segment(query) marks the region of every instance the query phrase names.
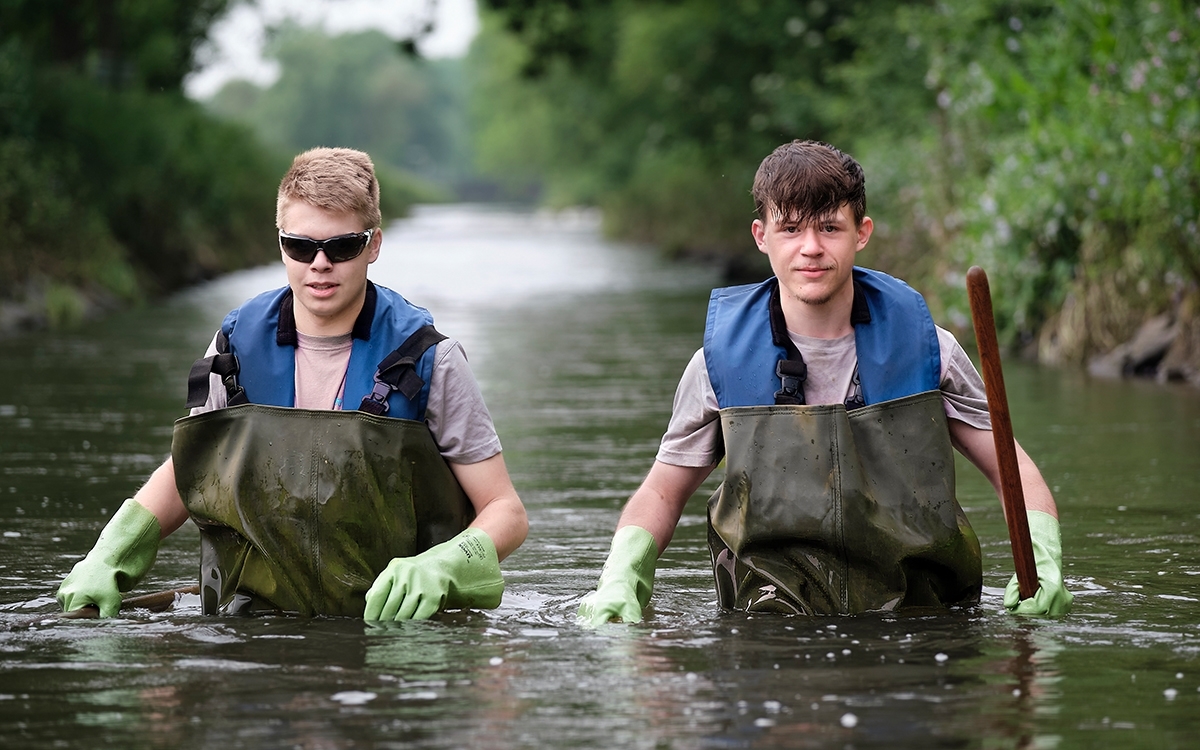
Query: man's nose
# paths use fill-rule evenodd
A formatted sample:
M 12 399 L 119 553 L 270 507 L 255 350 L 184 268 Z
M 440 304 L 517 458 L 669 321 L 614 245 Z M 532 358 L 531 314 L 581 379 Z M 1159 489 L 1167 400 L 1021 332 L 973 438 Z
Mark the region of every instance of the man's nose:
M 809 228 L 804 228 L 800 233 L 801 251 L 806 254 L 819 254 L 824 250 L 821 246 L 819 233 L 815 229 Z

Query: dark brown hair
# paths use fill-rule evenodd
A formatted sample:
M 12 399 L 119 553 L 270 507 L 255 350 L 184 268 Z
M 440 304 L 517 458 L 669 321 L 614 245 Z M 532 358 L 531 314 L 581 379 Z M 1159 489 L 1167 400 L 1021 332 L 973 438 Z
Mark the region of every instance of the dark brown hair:
M 758 218 L 766 221 L 769 212 L 778 219 L 785 218 L 803 224 L 835 214 L 842 205 L 848 204 L 858 226 L 866 214 L 865 178 L 862 168 L 854 158 L 824 142 L 796 140 L 778 147 L 762 161 L 755 176 L 752 193 Z

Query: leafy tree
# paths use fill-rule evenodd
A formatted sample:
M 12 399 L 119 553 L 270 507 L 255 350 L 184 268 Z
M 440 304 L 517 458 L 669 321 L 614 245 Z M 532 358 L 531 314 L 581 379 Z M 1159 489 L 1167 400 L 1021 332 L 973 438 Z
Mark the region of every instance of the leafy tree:
M 378 164 L 396 170 L 393 180 L 403 180 L 401 172 L 408 172 L 447 187 L 467 175 L 469 159 L 460 61 L 425 61 L 400 53 L 395 42 L 376 30 L 335 36 L 289 24 L 278 30 L 264 53 L 280 62 L 280 79 L 264 89 L 244 81 L 231 81 L 213 97 L 209 107 L 221 116 L 248 124 L 267 142 L 290 154 L 318 145 L 350 146 L 367 151 Z M 420 188 L 410 178 L 412 191 Z
M 31 54 L 35 65 L 69 69 L 113 88 L 139 88 L 151 91 L 179 91 L 184 76 L 193 70 L 195 50 L 206 38 L 209 27 L 231 4 L 230 0 L 98 0 L 90 3 L 73 0 L 6 0 L 0 7 L 0 29 L 5 37 L 19 41 Z
M 713 0 L 595 3 L 571 0 L 487 2 L 494 10 L 471 54 L 473 69 L 486 84 L 478 87 L 481 166 L 497 173 L 529 173 L 531 164 L 544 177 L 551 201 L 587 201 L 603 206 L 610 225 L 619 233 L 660 243 L 675 251 L 746 257 L 752 208 L 748 190 L 757 162 L 779 143 L 796 138 L 835 139 L 845 131 L 842 116 L 856 108 L 845 70 L 864 50 L 863 40 L 902 46 L 882 23 L 871 38 L 859 34 L 858 17 L 894 8 L 893 2 L 797 3 L 778 0 L 730 3 Z M 544 135 L 501 149 L 491 145 L 506 132 L 517 133 L 532 127 Z M 923 85 L 887 66 L 886 73 L 903 85 L 894 99 Z M 531 98 L 547 103 L 530 107 Z
M 932 48 L 929 75 L 939 88 L 948 128 L 938 147 L 952 156 L 959 175 L 945 220 L 955 229 L 948 238 L 948 257 L 960 268 L 975 262 L 997 271 L 1001 311 L 1011 340 L 1038 344 L 1042 360 L 1080 361 L 1127 338 L 1146 312 L 1168 309 L 1172 297 L 1200 284 L 1200 235 L 1196 229 L 1200 199 L 1200 118 L 1197 8 L 1188 3 L 1147 0 L 1058 3 L 979 0 L 932 8 L 916 18 Z
M 857 156 L 867 170 L 871 212 L 877 227 L 869 264 L 899 272 L 928 295 L 940 318 L 967 327 L 963 275 L 969 264 L 982 264 L 992 276 L 1002 337 L 1035 348 L 1045 360 L 1079 361 L 1126 338 L 1145 315 L 1178 307 L 1178 299 L 1197 296 L 1200 264 L 1197 134 L 1200 123 L 1199 9 L 1184 0 L 964 0 L 960 2 L 815 2 L 682 0 L 487 0 L 484 30 L 471 52 L 480 166 L 494 173 L 541 180 L 552 203 L 586 202 L 602 206 L 610 230 L 677 250 L 757 257 L 745 236 L 752 171 L 764 154 L 793 137 L 829 140 Z
M 158 293 L 219 272 L 265 261 L 275 255 L 269 232 L 279 164 L 266 155 L 245 129 L 217 123 L 181 94 L 180 85 L 212 20 L 227 6 L 226 0 L 155 0 L 82 3 L 32 0 L 9 0 L 0 6 L 0 216 L 12 238 L 0 251 L 0 298 L 43 308 L 33 316 L 64 323 L 83 314 L 87 306 Z

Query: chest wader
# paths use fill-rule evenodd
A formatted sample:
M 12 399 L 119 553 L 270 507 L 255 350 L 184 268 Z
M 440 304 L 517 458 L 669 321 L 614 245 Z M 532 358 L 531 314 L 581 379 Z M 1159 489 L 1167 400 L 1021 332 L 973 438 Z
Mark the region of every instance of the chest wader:
M 380 416 L 389 383 L 402 392 L 411 367 L 385 368 L 393 359 L 410 364 L 415 358 L 397 358 L 395 353 L 381 364 L 374 396 L 368 395 L 359 411 L 305 410 L 244 403 L 180 419 L 175 423 L 172 452 L 177 488 L 201 538 L 200 584 L 204 614 L 296 613 L 302 615 L 363 616 L 366 592 L 392 558 L 415 555 L 458 534 L 473 520 L 473 508 L 438 450 L 424 421 Z M 225 377 L 227 390 L 236 395 L 236 360 L 226 353 L 212 370 Z M 206 391 L 208 370 L 194 368 L 196 392 Z
M 847 614 L 912 607 L 978 603 L 983 580 L 979 542 L 955 497 L 954 461 L 940 392 L 931 391 L 847 411 L 843 405 L 732 407 L 719 411 L 726 450 L 726 479 L 709 501 L 709 540 L 720 606 L 729 609 L 811 614 Z

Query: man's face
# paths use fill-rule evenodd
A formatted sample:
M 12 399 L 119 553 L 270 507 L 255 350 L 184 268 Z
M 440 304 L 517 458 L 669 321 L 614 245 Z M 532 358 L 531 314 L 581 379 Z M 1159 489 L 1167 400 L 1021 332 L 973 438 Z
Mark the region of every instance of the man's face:
M 377 259 L 383 234 L 377 230 L 372 236 L 368 245 L 356 258 L 336 263 L 331 263 L 324 251 L 317 252 L 312 261 L 307 263 L 296 261 L 281 251 L 289 285 L 294 293 L 296 325 L 300 332 L 312 335 L 338 335 L 350 332 L 361 309 L 365 296 L 368 265 Z M 281 228 L 284 232 L 317 240 L 364 231 L 361 219 L 352 213 L 337 213 L 294 200 L 285 207 Z
M 801 225 L 790 217 L 780 216 L 772 208 L 768 210 L 766 221 L 756 219 L 752 226 L 752 233 L 760 251 L 769 257 L 773 272 L 779 280 L 782 293 L 801 303 L 818 307 L 842 296 L 852 300 L 851 274 L 857 252 L 866 246 L 873 229 L 872 220 L 867 216 L 856 226 L 849 205 L 844 204 L 833 215 Z

